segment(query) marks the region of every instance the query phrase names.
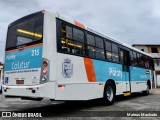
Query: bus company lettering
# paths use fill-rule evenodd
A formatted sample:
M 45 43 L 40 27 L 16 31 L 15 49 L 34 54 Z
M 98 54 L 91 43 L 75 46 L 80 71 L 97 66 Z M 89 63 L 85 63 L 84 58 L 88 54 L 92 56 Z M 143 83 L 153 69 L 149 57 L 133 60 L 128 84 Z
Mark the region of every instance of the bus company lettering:
M 147 76 L 145 75 L 140 75 L 140 78 L 147 78 Z
M 122 71 L 120 69 L 112 67 L 109 67 L 109 75 L 117 77 L 115 76 L 120 77 L 122 78 Z
M 15 60 L 16 56 L 17 55 L 8 55 L 7 57 L 6 55 L 6 60 Z
M 25 62 L 21 61 L 20 63 L 19 61 L 15 63 L 14 61 L 12 64 L 12 69 L 14 70 L 21 69 L 25 69 L 29 68 L 30 62 Z

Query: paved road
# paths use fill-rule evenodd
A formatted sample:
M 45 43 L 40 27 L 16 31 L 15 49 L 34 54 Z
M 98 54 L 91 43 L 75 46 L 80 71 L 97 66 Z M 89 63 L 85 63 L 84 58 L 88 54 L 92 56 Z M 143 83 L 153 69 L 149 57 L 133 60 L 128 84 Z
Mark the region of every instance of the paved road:
M 18 98 L 7 98 L 7 99 L 2 95 L 0 95 L 0 111 L 11 111 L 16 112 L 14 111 L 23 112 L 38 112 L 42 113 L 42 116 L 46 116 L 51 117 L 49 116 L 54 116 L 55 119 L 66 119 L 66 117 L 69 117 L 69 119 L 75 119 L 73 118 L 80 119 L 97 119 L 97 118 L 101 119 L 105 119 L 104 117 L 108 116 L 109 119 L 125 119 L 127 120 L 126 115 L 128 113 L 135 113 L 133 112 L 138 111 L 137 113 L 139 114 L 145 110 L 147 114 L 148 113 L 152 111 L 160 111 L 160 95 L 160 89 L 157 90 L 152 90 L 152 92 L 147 96 L 141 96 L 143 95 L 139 93 L 135 94 L 132 94 L 132 96 L 125 97 L 121 96 L 118 96 L 114 105 L 110 106 L 103 106 L 100 104 L 100 100 L 95 100 L 83 102 L 71 102 L 67 103 L 63 102 L 52 102 L 46 99 L 42 101 L 37 101 L 21 100 Z M 139 120 L 139 117 L 131 117 L 129 118 L 134 120 L 137 119 Z M 141 117 L 141 119 L 148 120 L 152 118 Z M 113 116 L 125 116 L 122 118 L 123 117 L 118 118 Z M 160 119 L 160 118 L 156 117 L 153 118 L 156 120 Z M 158 115 L 160 116 L 160 112 L 159 113 Z M 93 117 L 88 117 L 91 116 Z M 100 116 L 105 116 L 103 117 Z

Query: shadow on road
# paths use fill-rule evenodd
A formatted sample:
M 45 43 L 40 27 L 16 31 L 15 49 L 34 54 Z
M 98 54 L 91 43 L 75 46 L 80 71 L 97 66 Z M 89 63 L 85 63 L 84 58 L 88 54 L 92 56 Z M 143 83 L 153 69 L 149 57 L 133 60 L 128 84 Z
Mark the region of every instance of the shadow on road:
M 63 102 L 59 104 L 52 104 L 38 107 L 34 107 L 34 106 L 31 108 L 25 109 L 21 109 L 20 112 L 24 112 L 41 113 L 45 116 L 53 116 L 51 117 L 60 116 L 58 117 L 65 116 L 69 116 L 67 115 L 73 116 L 71 115 L 75 116 L 75 114 L 79 113 L 79 112 L 84 110 L 82 109 L 89 109 L 97 107 L 101 107 L 102 106 L 101 101 L 102 100 L 99 99 L 95 100 L 83 101 Z M 118 96 L 117 95 L 116 100 L 115 102 L 124 101 L 126 101 L 130 99 L 135 99 L 139 97 L 145 97 L 140 93 L 135 93 L 130 96 L 125 97 L 123 96 Z

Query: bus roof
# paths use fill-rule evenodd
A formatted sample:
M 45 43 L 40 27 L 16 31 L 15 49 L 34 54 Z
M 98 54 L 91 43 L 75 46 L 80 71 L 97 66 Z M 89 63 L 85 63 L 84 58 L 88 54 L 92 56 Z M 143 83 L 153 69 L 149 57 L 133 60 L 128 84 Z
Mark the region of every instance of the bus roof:
M 139 49 L 133 47 L 128 44 L 125 43 L 118 40 L 116 40 L 104 35 L 105 34 L 102 34 L 91 28 L 90 28 L 83 24 L 77 21 L 67 17 L 59 13 L 56 13 L 49 10 L 43 10 L 44 13 L 47 13 L 52 14 L 56 16 L 58 17 L 56 18 L 58 18 L 65 21 L 77 26 L 83 29 L 98 35 L 110 40 L 126 47 L 133 50 L 146 55 L 152 57 L 150 54 L 144 52 L 139 50 Z

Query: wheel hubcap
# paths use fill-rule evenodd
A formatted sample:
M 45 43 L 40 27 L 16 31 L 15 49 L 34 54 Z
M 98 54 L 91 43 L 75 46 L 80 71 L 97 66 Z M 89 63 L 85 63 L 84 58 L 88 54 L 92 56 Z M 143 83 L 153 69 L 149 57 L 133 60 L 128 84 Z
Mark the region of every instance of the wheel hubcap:
M 113 90 L 111 86 L 108 86 L 106 93 L 107 97 L 108 100 L 111 101 L 112 101 L 113 97 Z

